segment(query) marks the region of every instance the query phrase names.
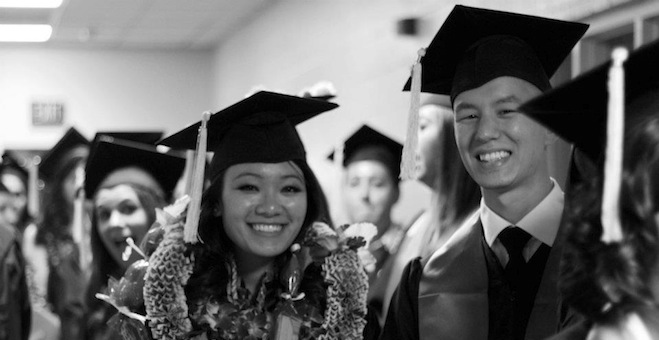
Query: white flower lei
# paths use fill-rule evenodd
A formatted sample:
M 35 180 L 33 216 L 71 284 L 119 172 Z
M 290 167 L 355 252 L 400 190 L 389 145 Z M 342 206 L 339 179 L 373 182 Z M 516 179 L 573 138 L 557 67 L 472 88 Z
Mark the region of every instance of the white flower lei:
M 186 247 L 183 237 L 184 215 L 182 210 L 176 214 L 159 214 L 159 222 L 165 226 L 165 237 L 149 260 L 149 266 L 145 280 L 144 294 L 148 323 L 155 339 L 168 340 L 183 339 L 192 329 L 184 288 L 193 271 L 194 259 L 185 255 Z M 314 223 L 307 236 L 330 251 L 330 255 L 325 257 L 322 265 L 324 281 L 327 285 L 327 302 L 321 334 L 317 339 L 361 339 L 366 322 L 366 300 L 368 288 L 368 278 L 356 250 L 360 245 L 360 237 L 348 237 L 343 234 L 344 228 L 339 228 L 338 233 L 323 223 Z

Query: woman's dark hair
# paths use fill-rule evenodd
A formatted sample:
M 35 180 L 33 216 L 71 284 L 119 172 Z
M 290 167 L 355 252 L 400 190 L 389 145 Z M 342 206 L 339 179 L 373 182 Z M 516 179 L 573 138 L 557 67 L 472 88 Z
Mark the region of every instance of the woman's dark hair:
M 25 189 L 26 200 L 28 199 L 29 191 L 28 179 L 25 174 L 11 167 L 0 167 L 0 177 L 5 174 L 8 175 L 15 176 L 18 180 L 22 182 Z M 18 220 L 16 223 L 16 227 L 19 231 L 23 232 L 28 225 L 34 220 L 34 216 L 31 216 L 28 206 L 30 204 L 26 204 L 23 210 L 19 212 Z
M 453 225 L 463 220 L 478 207 L 481 194 L 479 185 L 470 177 L 463 164 L 456 144 L 454 126 L 454 118 L 452 114 L 439 113 L 441 155 L 442 159 L 441 164 L 441 168 L 438 172 L 439 180 L 439 188 L 432 188 L 439 191 L 440 199 L 440 209 L 439 220 L 440 225 Z
M 622 241 L 607 244 L 601 241 L 602 229 L 601 220 L 602 176 L 583 180 L 570 197 L 568 211 L 568 231 L 561 271 L 560 287 L 566 302 L 589 319 L 598 322 L 606 322 L 615 320 L 629 312 L 647 306 L 656 307 L 658 302 L 652 291 L 652 279 L 657 270 L 658 261 L 659 233 L 656 216 L 659 212 L 659 116 L 638 114 L 642 119 L 627 123 L 629 127 L 626 132 L 623 178 L 621 185 L 620 216 L 623 235 Z M 641 109 L 659 113 L 659 106 L 646 103 Z M 627 108 L 627 112 L 636 112 L 631 108 Z
M 191 246 L 190 250 L 194 253 L 195 267 L 185 289 L 189 304 L 199 299 L 224 293 L 225 292 L 217 287 L 223 287 L 228 281 L 227 263 L 233 250 L 233 245 L 226 233 L 223 226 L 222 218 L 214 213 L 220 201 L 223 188 L 223 181 L 226 170 L 216 176 L 212 181 L 210 187 L 203 193 L 199 226 L 199 237 L 204 242 Z M 304 176 L 307 194 L 307 212 L 301 229 L 297 237 L 299 242 L 313 222 L 320 221 L 332 225 L 326 198 L 320 185 L 312 170 L 305 161 L 294 160 L 290 162 L 300 167 Z M 291 255 L 287 251 L 276 258 L 275 263 L 277 267 L 283 265 Z
M 85 298 L 88 310 L 92 311 L 105 305 L 106 303 L 99 300 L 94 295 L 101 291 L 107 284 L 108 279 L 112 277 L 119 279 L 123 274 L 120 264 L 114 260 L 102 242 L 98 229 L 98 221 L 95 213 L 92 213 L 92 224 L 90 240 L 93 257 L 92 264 L 92 271 Z M 126 183 L 129 186 L 135 191 L 139 200 L 147 215 L 147 225 L 150 226 L 154 223 L 156 218 L 155 213 L 155 208 L 162 208 L 166 203 L 165 198 L 158 194 L 156 190 L 144 186 Z
M 86 162 L 87 154 L 79 152 L 74 149 L 65 155 L 60 161 L 57 168 L 54 173 L 53 177 L 55 181 L 46 186 L 43 199 L 43 210 L 41 220 L 38 226 L 36 237 L 36 244 L 46 244 L 48 238 L 55 240 L 67 239 L 71 238 L 71 224 L 73 217 L 73 208 L 72 203 L 64 197 L 64 184 L 68 175 L 78 167 Z

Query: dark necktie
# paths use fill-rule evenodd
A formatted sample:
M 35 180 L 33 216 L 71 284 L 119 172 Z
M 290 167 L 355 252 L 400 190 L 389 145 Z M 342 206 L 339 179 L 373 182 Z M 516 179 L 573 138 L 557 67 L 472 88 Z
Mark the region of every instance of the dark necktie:
M 522 277 L 524 268 L 526 264 L 523 255 L 523 250 L 531 235 L 519 227 L 511 226 L 503 230 L 498 237 L 508 252 L 509 260 L 505 268 L 505 275 L 514 289 L 518 289 L 521 285 L 523 281 Z

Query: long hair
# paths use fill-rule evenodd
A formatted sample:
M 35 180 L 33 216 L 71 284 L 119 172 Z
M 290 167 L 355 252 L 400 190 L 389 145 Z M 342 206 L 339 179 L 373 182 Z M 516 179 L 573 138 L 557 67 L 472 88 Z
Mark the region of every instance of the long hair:
M 102 291 L 106 285 L 109 278 L 112 277 L 118 279 L 124 274 L 119 263 L 114 260 L 107 249 L 102 242 L 98 229 L 98 222 L 95 211 L 92 214 L 92 224 L 90 240 L 93 257 L 92 264 L 92 272 L 85 296 L 88 310 L 92 311 L 106 304 L 96 298 L 95 294 Z M 125 183 L 135 191 L 139 200 L 147 215 L 147 225 L 150 226 L 155 222 L 155 209 L 163 207 L 166 203 L 165 198 L 158 194 L 156 190 L 144 186 Z
M 594 322 L 606 322 L 613 321 L 631 311 L 644 307 L 657 307 L 658 302 L 652 291 L 652 280 L 658 264 L 659 226 L 655 217 L 659 211 L 659 116 L 638 114 L 642 119 L 628 123 L 626 134 L 623 179 L 621 186 L 620 213 L 623 236 L 622 241 L 608 244 L 601 242 L 602 229 L 601 222 L 602 176 L 583 181 L 571 198 L 568 213 L 568 232 L 561 272 L 560 287 L 567 303 Z M 659 113 L 658 101 L 654 104 L 643 101 L 642 111 Z M 628 111 L 639 108 L 629 107 Z
M 190 246 L 195 259 L 195 268 L 185 288 L 186 295 L 190 304 L 197 300 L 210 296 L 217 296 L 224 293 L 223 287 L 227 284 L 228 280 L 227 264 L 233 251 L 233 244 L 225 232 L 222 218 L 214 213 L 220 201 L 223 188 L 223 182 L 225 170 L 214 178 L 202 197 L 202 201 L 199 225 L 199 237 L 203 242 Z M 311 169 L 305 161 L 294 160 L 290 162 L 297 165 L 301 170 L 304 176 L 307 193 L 307 210 L 302 227 L 297 237 L 300 242 L 306 231 L 314 221 L 322 221 L 332 226 L 327 201 L 319 182 Z M 275 266 L 277 267 L 284 264 L 291 255 L 287 251 L 275 258 Z
M 43 199 L 43 211 L 41 220 L 36 235 L 36 244 L 46 244 L 48 238 L 52 238 L 56 240 L 71 238 L 71 225 L 73 217 L 73 205 L 64 196 L 64 186 L 67 176 L 80 165 L 84 165 L 88 155 L 72 150 L 61 160 L 58 167 L 53 176 L 55 180 L 51 185 L 46 187 Z
M 439 115 L 440 133 L 440 144 L 441 148 L 440 153 L 442 159 L 440 163 L 441 168 L 438 172 L 439 179 L 438 184 L 439 188 L 432 188 L 439 192 L 440 198 L 440 207 L 439 221 L 440 225 L 454 225 L 465 219 L 471 213 L 477 208 L 481 195 L 479 186 L 471 177 L 466 170 L 462 162 L 455 139 L 454 120 L 454 116 L 447 111 L 442 110 Z
M 9 175 L 14 176 L 22 183 L 25 190 L 25 195 L 27 200 L 29 200 L 29 192 L 28 179 L 26 175 L 22 172 L 17 170 L 10 166 L 4 167 L 0 167 L 0 178 L 3 175 Z M 22 210 L 18 212 L 19 214 L 15 227 L 22 233 L 28 225 L 34 220 L 34 216 L 31 216 L 30 212 L 28 208 L 28 204 L 26 204 Z

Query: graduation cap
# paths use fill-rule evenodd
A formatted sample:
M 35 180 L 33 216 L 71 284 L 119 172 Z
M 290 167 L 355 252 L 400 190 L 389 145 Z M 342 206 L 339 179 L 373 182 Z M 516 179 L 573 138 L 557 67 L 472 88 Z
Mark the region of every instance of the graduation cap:
M 155 146 L 116 138 L 105 135 L 96 136 L 92 149 L 91 155 L 86 165 L 85 192 L 90 199 L 100 187 L 109 186 L 125 183 L 132 183 L 152 187 L 163 194 L 163 198 L 168 200 L 182 173 L 186 159 L 170 154 L 159 152 Z
M 176 149 L 196 149 L 196 155 L 190 194 L 191 200 L 187 215 L 184 236 L 186 242 L 195 243 L 199 240 L 197 234 L 206 149 L 214 153 L 209 172 L 211 182 L 217 179 L 220 173 L 232 165 L 244 163 L 276 163 L 294 160 L 304 160 L 306 156 L 304 147 L 296 130 L 295 126 L 321 113 L 336 108 L 337 104 L 318 99 L 304 98 L 266 91 L 260 91 L 212 115 L 204 113 L 200 122 L 191 125 L 157 143 Z
M 346 167 L 353 162 L 365 160 L 372 160 L 380 162 L 386 166 L 395 180 L 399 178 L 401 157 L 403 145 L 402 144 L 366 125 L 363 125 L 343 143 L 342 161 L 342 166 Z M 335 160 L 335 152 L 332 152 L 327 158 L 331 160 Z
M 555 72 L 587 29 L 588 25 L 580 23 L 563 21 L 534 16 L 456 5 L 426 50 L 420 62 L 423 67 L 421 78 L 421 92 L 451 95 L 451 102 L 461 92 L 479 87 L 489 81 L 502 76 L 510 76 L 526 80 L 543 91 L 550 88 L 549 79 Z M 410 90 L 411 78 L 406 83 L 404 90 Z
M 659 71 L 656 67 L 656 62 L 659 58 L 659 41 L 637 49 L 625 62 L 626 51 L 614 50 L 613 60 L 577 78 L 573 81 L 528 102 L 521 106 L 520 110 L 548 127 L 572 143 L 597 165 L 598 169 L 604 173 L 602 209 L 603 242 L 616 242 L 622 240 L 621 224 L 618 216 L 623 157 L 628 161 L 633 161 L 641 155 L 629 153 L 623 156 L 622 152 L 626 140 L 632 138 L 652 119 L 656 119 L 659 111 Z
M 163 131 L 100 131 L 96 133 L 96 137 L 104 135 L 119 139 L 124 140 L 132 141 L 145 144 L 149 144 L 153 145 L 163 137 Z
M 521 105 L 519 110 L 547 127 L 563 138 L 572 143 L 592 161 L 601 166 L 603 164 L 607 135 L 608 102 L 609 96 L 607 87 L 608 75 L 612 62 L 610 61 L 563 85 L 529 101 Z M 633 122 L 639 120 L 648 115 L 659 114 L 659 69 L 656 64 L 659 59 L 659 41 L 640 48 L 632 53 L 624 64 L 625 79 L 624 83 L 625 101 L 625 126 L 634 126 Z
M 80 132 L 73 127 L 70 127 L 60 140 L 43 156 L 38 170 L 45 179 L 50 180 L 54 177 L 59 169 L 62 165 L 62 160 L 68 156 L 78 156 L 85 159 L 88 155 L 88 150 L 90 143 Z
M 207 147 L 209 152 L 214 152 L 210 172 L 211 179 L 215 179 L 219 173 L 234 164 L 257 162 L 274 163 L 298 159 L 305 160 L 305 151 L 295 126 L 321 113 L 336 108 L 338 104 L 316 99 L 304 98 L 271 92 L 260 91 L 210 116 L 207 125 L 208 134 Z M 197 144 L 197 136 L 202 122 L 191 125 L 176 133 L 167 137 L 158 143 L 172 148 L 185 149 L 195 149 Z

